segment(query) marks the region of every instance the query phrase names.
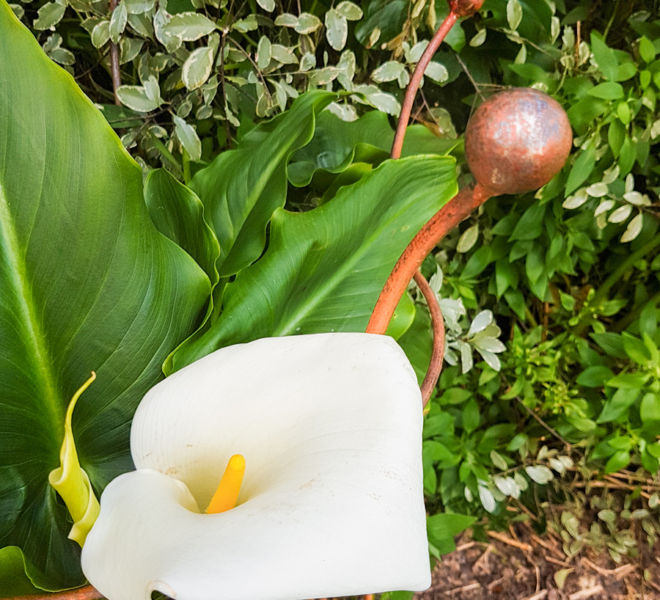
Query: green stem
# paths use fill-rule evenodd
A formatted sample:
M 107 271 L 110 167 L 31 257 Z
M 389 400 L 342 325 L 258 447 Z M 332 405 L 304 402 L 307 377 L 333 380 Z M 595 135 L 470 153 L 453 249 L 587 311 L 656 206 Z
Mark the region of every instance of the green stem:
M 618 11 L 620 0 L 616 0 L 616 2 L 611 16 L 603 33 L 603 41 L 606 42 L 607 37 L 610 30 L 613 24 L 615 18 Z
M 187 186 L 191 179 L 190 160 L 189 156 L 186 150 L 182 147 L 182 155 L 183 177 L 184 182 Z
M 636 262 L 654 250 L 660 243 L 660 236 L 654 235 L 652 239 L 633 253 L 614 270 L 598 289 L 589 303 L 593 307 L 599 307 L 607 297 L 611 288 L 631 269 Z M 588 325 L 590 320 L 589 314 L 583 316 L 575 328 L 574 335 L 581 336 Z

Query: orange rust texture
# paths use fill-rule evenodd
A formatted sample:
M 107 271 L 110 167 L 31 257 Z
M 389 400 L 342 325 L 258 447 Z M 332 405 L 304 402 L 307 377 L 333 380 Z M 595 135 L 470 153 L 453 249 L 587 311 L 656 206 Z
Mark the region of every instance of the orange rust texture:
M 20 596 L 16 596 L 11 598 L 4 598 L 0 600 L 99 600 L 104 598 L 100 592 L 91 586 L 86 586 L 84 587 L 56 593 Z

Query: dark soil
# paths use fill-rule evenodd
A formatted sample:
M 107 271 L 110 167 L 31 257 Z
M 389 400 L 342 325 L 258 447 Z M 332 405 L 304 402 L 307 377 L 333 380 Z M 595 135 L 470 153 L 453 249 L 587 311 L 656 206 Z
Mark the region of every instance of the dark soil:
M 459 540 L 456 551 L 445 556 L 434 572 L 432 587 L 427 591 L 416 595 L 415 600 L 635 600 L 660 600 L 660 551 L 653 552 L 646 548 L 639 548 L 639 556 L 634 559 L 626 559 L 617 564 L 607 555 L 595 555 L 587 551 L 571 559 L 566 556 L 558 539 L 549 534 L 539 538 L 529 527 L 520 526 L 505 533 L 489 533 L 489 542 L 479 542 L 464 536 Z

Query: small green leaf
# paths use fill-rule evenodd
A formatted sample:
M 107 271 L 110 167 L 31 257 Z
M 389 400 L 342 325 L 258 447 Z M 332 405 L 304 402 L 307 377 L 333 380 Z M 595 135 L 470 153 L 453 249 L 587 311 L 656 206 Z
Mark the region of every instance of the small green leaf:
M 44 30 L 49 29 L 58 23 L 62 18 L 66 9 L 66 4 L 63 2 L 56 1 L 47 3 L 41 6 L 38 11 L 38 16 L 33 23 L 33 27 L 37 30 Z
M 478 223 L 471 226 L 462 233 L 457 244 L 456 249 L 457 252 L 462 253 L 468 252 L 475 244 L 477 242 L 479 234 L 479 225 Z
M 122 104 L 138 112 L 149 112 L 159 107 L 161 103 L 160 99 L 150 98 L 145 87 L 141 86 L 122 85 L 117 90 L 117 95 Z
M 192 51 L 186 60 L 182 67 L 181 76 L 183 82 L 187 89 L 192 90 L 199 88 L 207 81 L 213 69 L 214 49 L 210 46 L 203 46 Z
M 476 430 L 480 423 L 480 415 L 478 403 L 473 398 L 464 406 L 462 413 L 462 422 L 463 428 L 468 434 Z
M 357 21 L 363 18 L 363 12 L 361 8 L 356 4 L 348 0 L 342 0 L 335 8 L 340 15 L 344 16 L 347 20 L 352 21 Z
M 617 115 L 620 121 L 625 125 L 629 125 L 632 119 L 631 111 L 629 105 L 625 102 L 620 102 L 617 106 Z
M 625 136 L 625 128 L 619 119 L 611 121 L 608 130 L 608 142 L 614 156 L 618 158 Z
M 624 90 L 621 84 L 614 82 L 608 81 L 595 86 L 588 91 L 588 94 L 597 98 L 612 100 L 620 99 L 624 97 Z
M 476 521 L 476 517 L 467 515 L 447 513 L 439 513 L 427 518 L 427 529 L 429 537 L 433 540 L 452 540 L 459 534 L 467 529 Z
M 620 151 L 619 160 L 620 176 L 626 176 L 631 170 L 635 160 L 636 154 L 636 150 L 630 137 L 626 135 Z
M 410 327 L 414 321 L 416 312 L 416 306 L 409 293 L 404 293 L 396 308 L 386 331 L 386 335 L 388 335 L 398 340 Z
M 275 0 L 257 0 L 257 2 L 261 8 L 268 12 L 272 12 L 275 8 Z
M 647 425 L 651 423 L 660 421 L 660 395 L 655 392 L 650 392 L 645 394 L 642 400 L 640 408 L 640 416 L 643 424 Z
M 117 44 L 126 26 L 128 15 L 127 8 L 124 2 L 120 2 L 114 10 L 113 10 L 110 22 L 109 29 L 110 38 L 113 43 Z
M 656 50 L 653 42 L 649 40 L 646 36 L 642 36 L 639 42 L 639 50 L 640 56 L 648 65 L 654 61 L 656 54 Z
M 535 482 L 542 485 L 546 484 L 554 479 L 554 476 L 551 470 L 547 467 L 543 465 L 537 465 L 533 466 L 528 466 L 524 468 L 528 476 Z
M 109 29 L 110 23 L 108 20 L 103 20 L 96 24 L 92 31 L 91 35 L 91 39 L 92 43 L 96 48 L 100 48 L 108 42 L 110 38 L 110 33 Z
M 581 373 L 577 378 L 577 383 L 586 387 L 602 387 L 606 381 L 613 377 L 613 372 L 608 367 L 602 366 L 590 366 Z
M 564 587 L 566 580 L 569 574 L 570 574 L 575 570 L 572 568 L 563 568 L 555 572 L 553 576 L 555 582 L 557 586 L 560 590 Z
M 567 180 L 565 188 L 565 193 L 568 195 L 577 189 L 580 185 L 586 181 L 595 167 L 596 157 L 594 148 L 590 146 L 579 154 L 572 167 Z
M 623 373 L 625 374 L 618 375 L 607 381 L 607 385 L 611 387 L 622 388 L 628 388 L 643 389 L 651 375 L 647 375 L 639 373 Z
M 521 4 L 520 4 L 519 0 L 508 0 L 506 8 L 507 17 L 507 21 L 511 29 L 516 31 L 521 22 L 523 13 Z
M 620 470 L 626 467 L 630 462 L 630 455 L 629 451 L 625 450 L 619 450 L 612 455 L 607 462 L 605 466 L 605 473 L 607 474 L 615 472 Z
M 543 230 L 544 221 L 546 206 L 538 202 L 533 202 L 525 211 L 516 225 L 510 237 L 511 240 L 533 240 L 539 237 Z
M 401 72 L 405 70 L 405 66 L 400 62 L 391 60 L 382 64 L 372 72 L 371 78 L 378 83 L 392 81 L 397 79 L 401 73 Z
M 490 452 L 491 463 L 492 461 L 493 465 L 502 470 L 506 470 L 508 467 L 507 463 L 501 455 L 494 450 Z
M 264 70 L 269 66 L 271 59 L 271 43 L 268 37 L 262 36 L 259 41 L 257 48 L 257 54 L 256 59 L 258 68 Z
M 347 19 L 335 9 L 332 8 L 327 11 L 325 15 L 326 37 L 331 47 L 337 51 L 341 51 L 346 44 L 348 31 Z
M 177 137 L 190 158 L 195 161 L 201 159 L 201 142 L 193 126 L 189 124 L 183 119 L 173 114 L 173 120 L 175 124 L 175 130 Z
M 482 45 L 486 41 L 487 33 L 487 29 L 483 28 L 474 35 L 469 42 L 469 46 L 474 47 L 478 47 Z
M 257 30 L 259 25 L 256 14 L 251 14 L 244 18 L 234 21 L 232 25 L 232 30 L 238 31 L 241 33 L 246 33 Z
M 140 39 L 132 38 L 124 36 L 120 41 L 120 64 L 124 64 L 132 62 L 138 55 L 144 45 L 145 41 Z
M 446 67 L 442 64 L 435 61 L 431 61 L 428 65 L 425 71 L 425 75 L 437 83 L 443 83 L 447 82 L 449 78 L 449 74 Z
M 639 396 L 639 389 L 621 388 L 616 391 L 612 397 L 605 404 L 597 420 L 597 424 L 615 421 L 623 416 L 627 415 L 629 409 Z
M 623 340 L 620 334 L 618 334 L 611 332 L 605 332 L 601 333 L 595 333 L 591 335 L 592 339 L 596 342 L 597 345 L 605 351 L 605 353 L 616 358 L 626 358 L 626 354 L 623 348 Z
M 298 60 L 292 49 L 278 44 L 271 44 L 270 55 L 272 59 L 282 64 L 297 64 Z M 301 60 L 301 70 L 305 70 L 302 64 L 302 60 L 309 60 L 309 58 L 305 59 L 305 57 L 314 56 L 310 54 L 305 54 Z M 315 63 L 308 67 L 312 69 Z
M 614 51 L 606 45 L 599 33 L 591 32 L 591 47 L 595 61 L 605 78 L 611 81 L 615 81 L 618 73 L 618 63 Z
M 630 242 L 636 239 L 641 232 L 643 224 L 643 213 L 639 212 L 629 223 L 624 233 L 621 237 L 621 242 L 624 243 Z
M 149 11 L 153 8 L 155 4 L 155 0 L 121 0 L 121 2 L 125 4 L 129 14 L 143 14 Z
M 297 33 L 305 35 L 313 33 L 322 27 L 322 23 L 319 18 L 312 14 L 303 12 L 300 15 L 294 28 Z
M 213 32 L 216 28 L 216 23 L 200 13 L 192 12 L 182 12 L 172 16 L 168 23 L 165 24 L 163 28 L 169 35 L 175 36 L 186 42 L 195 41 Z
M 282 13 L 277 16 L 274 22 L 276 26 L 290 27 L 295 28 L 298 24 L 299 19 L 295 15 L 288 13 Z

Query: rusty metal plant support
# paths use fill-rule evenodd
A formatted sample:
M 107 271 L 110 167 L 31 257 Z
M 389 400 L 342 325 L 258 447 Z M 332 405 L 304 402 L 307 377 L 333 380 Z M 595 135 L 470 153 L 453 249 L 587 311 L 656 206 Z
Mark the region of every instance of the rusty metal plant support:
M 414 275 L 414 280 L 425 298 L 430 314 L 433 333 L 433 344 L 432 355 L 427 373 L 421 387 L 421 391 L 424 408 L 428 403 L 440 374 L 444 357 L 445 335 L 444 319 L 435 293 L 421 272 L 417 271 Z
M 384 334 L 395 309 L 413 275 L 424 296 L 431 314 L 433 331 L 433 347 L 431 359 L 422 387 L 423 406 L 427 404 L 441 372 L 445 341 L 443 316 L 437 298 L 422 274 L 418 269 L 426 256 L 444 235 L 473 210 L 471 201 L 452 204 L 453 200 L 447 206 L 452 205 L 446 213 L 436 215 L 413 240 L 395 266 L 379 298 L 365 332 Z M 425 71 L 433 56 L 459 18 L 471 16 L 482 7 L 484 0 L 448 0 L 450 11 L 432 38 L 419 60 L 406 90 L 396 130 L 390 155 L 392 159 L 400 158 L 406 130 L 409 122 L 413 104 Z M 453 212 L 464 214 L 459 221 L 452 220 Z M 425 251 L 427 239 L 433 241 Z M 434 231 L 434 227 L 442 229 L 443 233 Z
M 463 189 L 432 218 L 413 239 L 400 257 L 379 296 L 366 330 L 370 333 L 384 333 L 397 305 L 409 282 L 428 254 L 446 235 L 475 209 L 491 197 L 503 194 L 517 194 L 537 189 L 551 180 L 564 165 L 572 145 L 572 134 L 569 121 L 562 107 L 545 93 L 530 88 L 514 88 L 494 95 L 479 106 L 468 124 L 465 137 L 466 156 L 468 164 L 476 180 L 474 187 Z M 430 394 L 438 379 L 441 368 L 436 362 L 441 355 L 437 348 L 441 341 L 439 336 L 434 336 L 434 351 L 423 386 L 425 393 Z M 399 153 L 402 143 L 395 138 L 392 155 Z M 401 115 L 407 121 L 410 114 Z M 446 34 L 443 23 L 440 28 Z

